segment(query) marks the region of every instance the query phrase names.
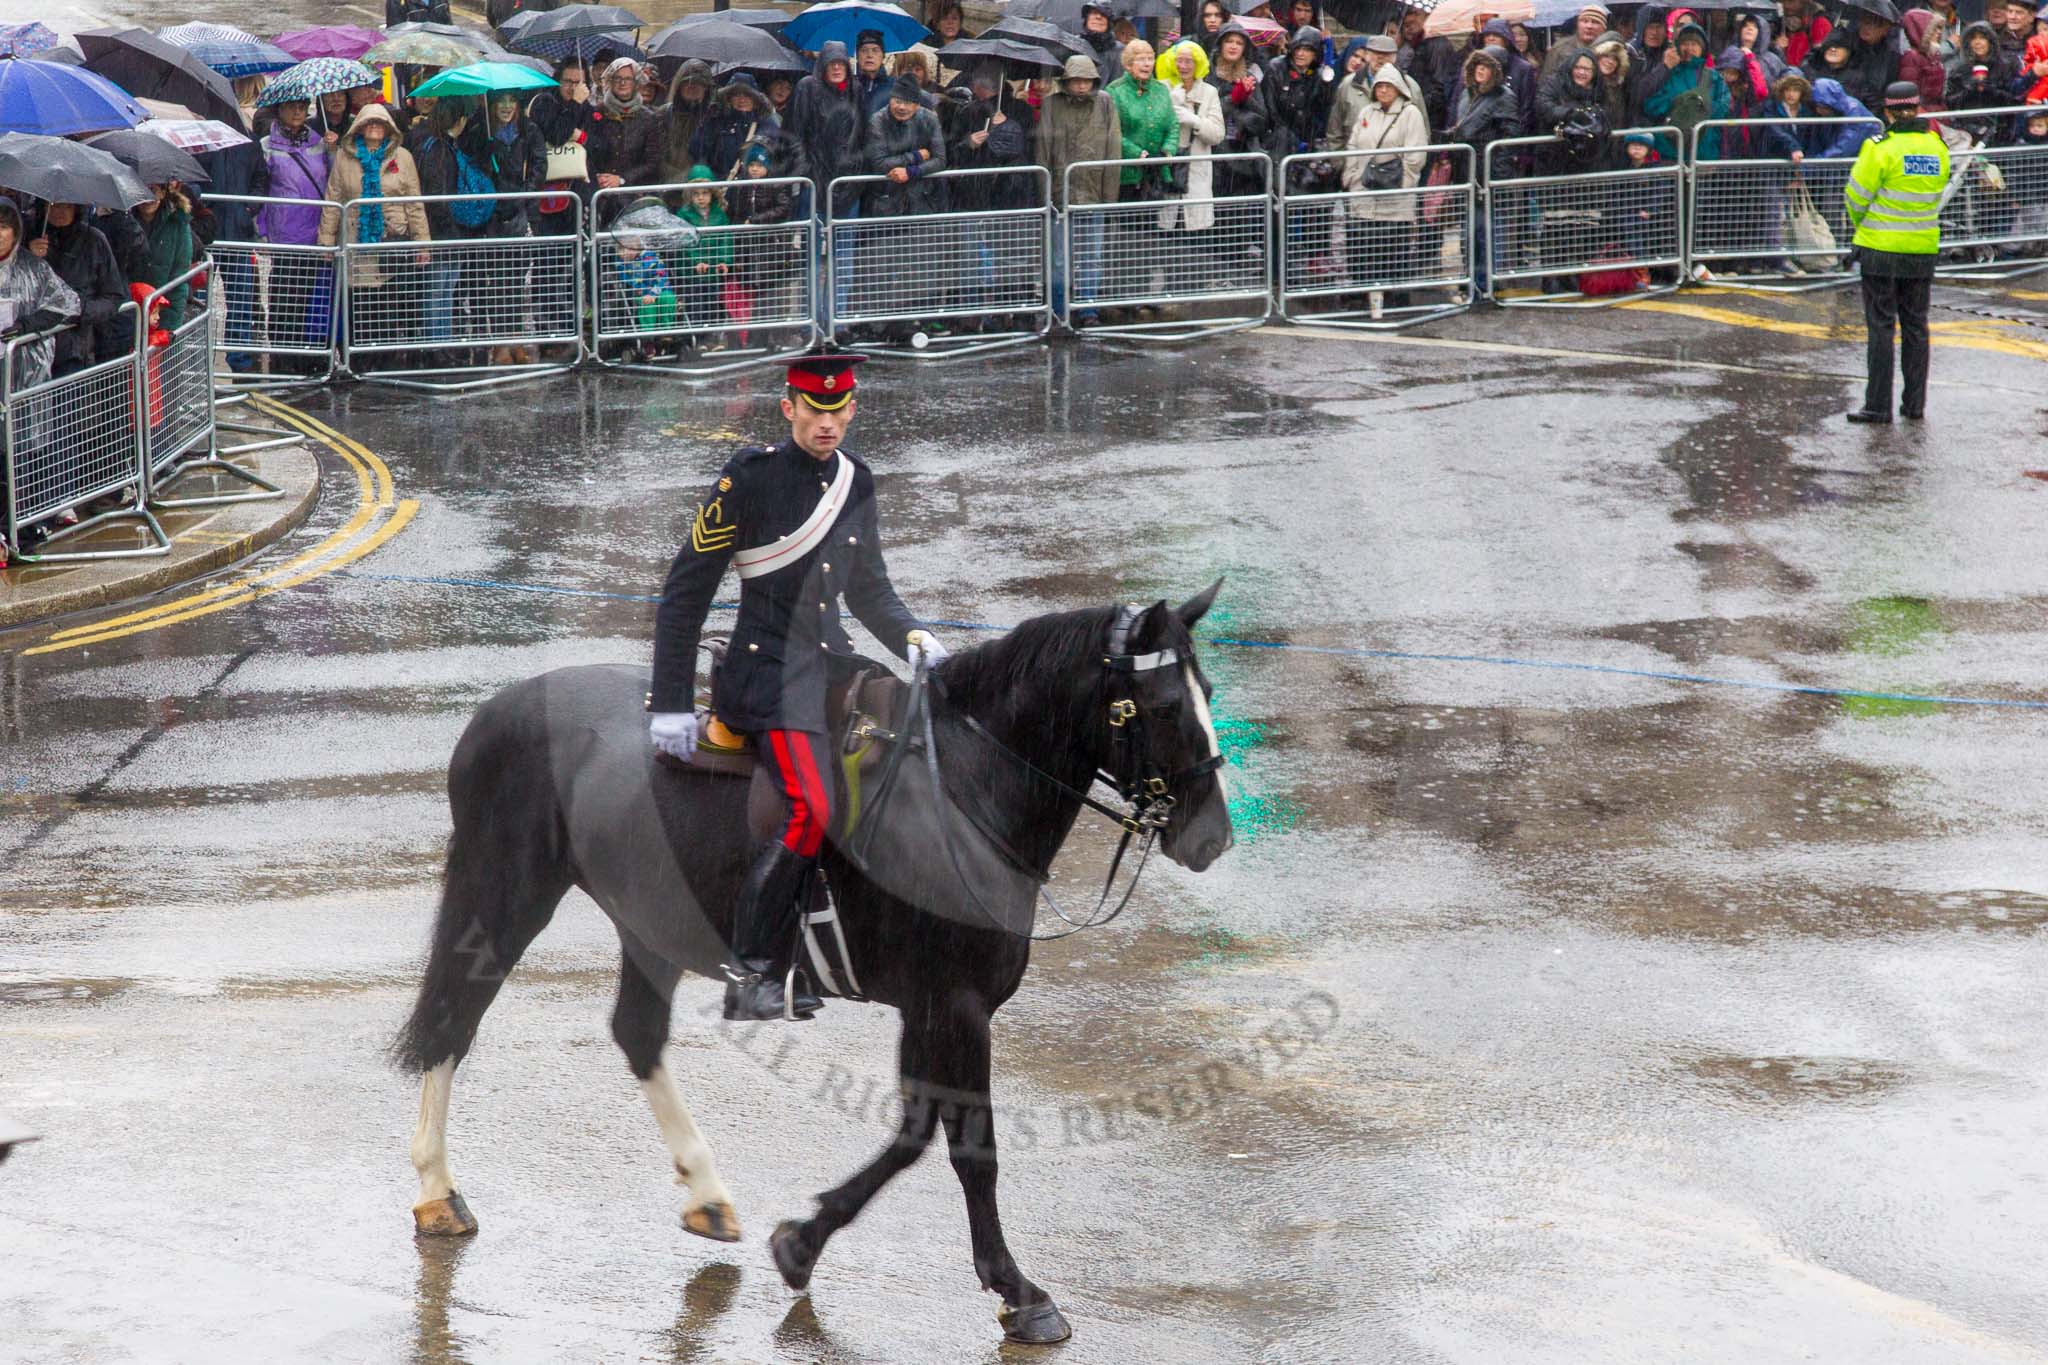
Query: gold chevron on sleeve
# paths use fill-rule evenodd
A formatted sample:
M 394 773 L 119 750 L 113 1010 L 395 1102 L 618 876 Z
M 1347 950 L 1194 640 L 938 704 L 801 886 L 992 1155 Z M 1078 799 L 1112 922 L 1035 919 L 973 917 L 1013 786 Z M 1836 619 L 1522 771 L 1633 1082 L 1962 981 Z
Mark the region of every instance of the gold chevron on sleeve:
M 700 506 L 692 528 L 692 546 L 695 552 L 702 554 L 719 552 L 732 549 L 738 530 L 737 525 L 726 524 L 723 518 L 722 499 L 716 498 Z

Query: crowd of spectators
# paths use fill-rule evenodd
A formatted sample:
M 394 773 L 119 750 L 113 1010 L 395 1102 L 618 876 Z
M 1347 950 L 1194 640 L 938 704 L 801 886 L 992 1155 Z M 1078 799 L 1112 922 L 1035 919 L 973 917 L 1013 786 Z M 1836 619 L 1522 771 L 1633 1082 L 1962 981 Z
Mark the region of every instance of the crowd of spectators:
M 1672 136 L 1622 136 L 1640 125 L 1694 132 L 1699 160 L 1848 157 L 1873 133 L 1886 85 L 1908 79 L 1959 146 L 2048 145 L 2048 12 L 2005 0 L 1935 0 L 1892 23 L 1860 8 L 1792 0 L 1766 14 L 1642 4 L 1617 15 L 1595 0 L 1555 35 L 1481 13 L 1463 35 L 1431 34 L 1422 10 L 1341 41 L 1319 27 L 1316 0 L 1271 0 L 1240 17 L 1208 0 L 1186 37 L 1117 19 L 1109 1 L 1083 6 L 1079 47 L 1059 70 L 1023 80 L 990 61 L 948 58 L 944 45 L 969 34 L 954 0 L 936 0 L 926 17 L 934 42 L 890 55 L 879 31 L 822 46 L 800 79 L 721 73 L 695 59 L 668 67 L 602 53 L 560 61 L 551 91 L 388 101 L 375 85 L 259 109 L 260 77 L 235 83 L 255 141 L 210 156 L 204 190 L 169 182 L 129 213 L 29 202 L 0 211 L 0 308 L 12 330 L 76 322 L 46 347 L 25 348 L 16 374 L 73 372 L 127 351 L 135 333 L 121 306 L 181 277 L 219 241 L 306 248 L 384 242 L 392 251 L 360 254 L 350 281 L 358 337 L 419 335 L 422 308 L 430 363 L 522 363 L 538 357 L 518 345 L 479 355 L 441 344 L 463 334 L 515 333 L 514 313 L 551 312 L 546 333 L 574 331 L 573 290 L 535 288 L 531 239 L 563 238 L 650 203 L 693 232 L 681 255 L 623 234 L 600 274 L 650 330 L 702 329 L 680 343 L 720 347 L 777 272 L 760 248 L 714 230 L 824 216 L 832 182 L 860 176 L 828 205 L 834 222 L 867 219 L 862 249 L 887 253 L 892 237 L 879 220 L 953 209 L 1036 207 L 1047 177 L 1057 208 L 1158 200 L 1158 216 L 1076 218 L 1072 256 L 1054 267 L 1085 322 L 1119 231 L 1185 235 L 1156 246 L 1157 272 L 1236 270 L 1216 202 L 1279 190 L 1293 194 L 1417 187 L 1445 168 L 1421 147 L 1557 136 L 1564 151 L 1507 150 L 1495 176 L 1667 164 L 1682 153 Z M 335 333 L 334 283 L 311 270 L 273 271 L 262 293 L 269 347 L 318 353 Z M 1401 253 L 1416 199 L 1356 197 L 1327 213 L 1336 268 L 1357 272 Z M 256 263 L 231 250 L 213 252 L 231 367 L 318 368 L 312 357 L 258 360 Z M 184 286 L 168 294 L 151 326 L 175 332 L 189 303 Z M 489 239 L 507 246 L 458 258 L 426 251 L 430 242 Z M 1083 162 L 1212 157 L 1181 167 L 1083 168 Z M 2031 104 L 2043 113 L 1972 120 L 1969 111 Z M 2048 185 L 2015 185 L 2015 222 Z M 581 177 L 548 178 L 570 145 Z M 463 332 L 458 312 L 507 323 Z M 470 196 L 449 202 L 377 204 L 412 196 Z M 946 168 L 1016 175 L 941 177 Z

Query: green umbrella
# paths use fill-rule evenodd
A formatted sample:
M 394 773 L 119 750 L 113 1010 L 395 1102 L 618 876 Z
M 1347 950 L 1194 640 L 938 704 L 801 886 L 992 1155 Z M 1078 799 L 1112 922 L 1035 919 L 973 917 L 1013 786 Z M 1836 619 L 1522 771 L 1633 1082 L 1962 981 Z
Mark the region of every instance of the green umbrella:
M 427 96 L 479 95 L 505 90 L 552 89 L 557 83 L 550 77 L 518 64 L 493 61 L 444 71 L 414 89 L 412 94 Z

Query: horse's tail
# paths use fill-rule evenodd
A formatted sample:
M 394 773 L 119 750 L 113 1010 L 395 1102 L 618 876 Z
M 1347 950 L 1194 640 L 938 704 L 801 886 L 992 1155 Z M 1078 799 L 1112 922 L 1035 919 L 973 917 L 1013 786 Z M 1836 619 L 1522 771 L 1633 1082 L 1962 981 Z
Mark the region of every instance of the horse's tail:
M 466 728 L 450 762 L 448 786 L 453 826 L 429 954 L 414 1007 L 387 1052 L 394 1067 L 421 1073 L 467 1054 L 482 1016 L 525 949 L 546 924 L 571 883 L 566 828 L 552 775 L 543 680 L 535 679 L 504 690 L 485 704 Z

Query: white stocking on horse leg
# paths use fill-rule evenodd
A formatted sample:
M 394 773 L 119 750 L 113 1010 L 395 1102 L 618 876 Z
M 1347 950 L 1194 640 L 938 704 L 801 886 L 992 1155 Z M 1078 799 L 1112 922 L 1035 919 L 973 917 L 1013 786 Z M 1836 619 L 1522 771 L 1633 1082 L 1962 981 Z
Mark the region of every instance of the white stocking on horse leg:
M 675 1165 L 677 1183 L 688 1187 L 692 1196 L 681 1217 L 685 1230 L 717 1241 L 736 1242 L 741 1238 L 740 1225 L 711 1154 L 666 1066 L 658 1064 L 641 1084 Z
M 454 1186 L 446 1158 L 446 1122 L 455 1061 L 452 1057 L 423 1074 L 419 1119 L 410 1147 L 411 1160 L 420 1178 L 420 1197 L 414 1208 L 416 1230 L 425 1235 L 458 1236 L 475 1232 L 478 1225 Z

